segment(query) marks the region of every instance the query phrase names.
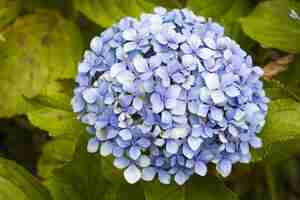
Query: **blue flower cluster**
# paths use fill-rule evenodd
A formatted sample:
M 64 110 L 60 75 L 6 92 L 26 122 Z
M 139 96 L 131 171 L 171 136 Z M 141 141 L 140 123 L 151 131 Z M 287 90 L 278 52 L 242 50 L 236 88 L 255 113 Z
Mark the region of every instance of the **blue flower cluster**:
M 150 181 L 157 177 L 162 184 L 169 184 L 173 178 L 180 185 L 185 183 L 193 173 L 203 176 L 207 175 L 207 167 L 208 163 L 214 163 L 218 172 L 224 177 L 230 175 L 234 162 L 248 163 L 251 158 L 250 147 L 257 148 L 262 146 L 261 139 L 257 137 L 265 122 L 268 99 L 265 95 L 262 83 L 259 78 L 263 73 L 262 69 L 253 65 L 252 60 L 234 41 L 224 35 L 224 28 L 218 24 L 199 16 L 194 15 L 189 9 L 176 9 L 168 12 L 160 7 L 155 9 L 153 14 L 142 14 L 139 20 L 129 17 L 124 18 L 118 23 L 91 40 L 90 49 L 85 52 L 83 61 L 78 66 L 77 86 L 72 103 L 73 109 L 77 114 L 79 119 L 88 126 L 88 131 L 92 135 L 87 148 L 90 153 L 99 152 L 103 156 L 114 155 L 114 166 L 120 169 L 124 169 L 124 176 L 129 183 L 135 183 L 141 179 Z

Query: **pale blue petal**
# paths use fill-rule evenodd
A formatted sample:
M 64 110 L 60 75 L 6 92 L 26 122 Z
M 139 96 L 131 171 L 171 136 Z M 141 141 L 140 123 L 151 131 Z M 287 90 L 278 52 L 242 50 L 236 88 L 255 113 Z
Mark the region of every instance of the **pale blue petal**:
M 210 118 L 218 122 L 221 122 L 224 118 L 223 114 L 224 116 L 224 114 L 223 110 L 216 107 L 212 107 L 210 111 Z
M 185 172 L 180 171 L 176 173 L 175 177 L 175 181 L 178 185 L 182 185 L 186 182 L 188 178 L 184 173 Z
M 164 105 L 162 100 L 159 94 L 155 93 L 153 93 L 150 98 L 151 103 L 152 105 L 152 109 L 154 113 L 159 113 L 164 109 Z
M 124 129 L 119 132 L 119 136 L 124 140 L 126 141 L 127 140 L 131 140 L 132 138 L 132 134 L 130 130 L 128 129 Z
M 238 88 L 234 86 L 228 86 L 230 87 L 226 87 L 224 90 L 226 95 L 228 95 L 230 97 L 236 97 L 240 95 L 240 92 Z
M 140 156 L 141 155 L 141 151 L 139 147 L 135 146 L 133 146 L 129 149 L 128 153 L 129 157 L 133 159 L 133 160 L 137 160 Z
M 135 97 L 133 101 L 132 106 L 137 110 L 141 110 L 143 107 L 143 102 L 141 98 L 137 97 Z
M 172 116 L 170 112 L 168 111 L 163 111 L 161 114 L 161 119 L 162 123 L 168 124 L 172 122 Z
M 129 166 L 124 172 L 124 176 L 126 180 L 128 183 L 133 184 L 139 181 L 142 175 L 140 170 L 133 164 Z
M 195 137 L 192 136 L 188 137 L 188 141 L 187 139 L 190 148 L 194 151 L 197 151 L 203 142 L 203 140 L 199 137 Z
M 129 41 L 133 41 L 137 39 L 137 31 L 135 29 L 131 28 L 127 29 L 123 32 L 123 33 L 122 35 L 124 39 Z
M 133 61 L 132 61 L 135 68 L 137 72 L 138 72 L 142 73 L 147 71 L 148 69 L 148 65 L 147 60 L 142 57 L 142 56 L 138 54 L 139 55 L 136 55 L 133 59 Z
M 99 142 L 96 138 L 93 138 L 89 139 L 87 146 L 87 151 L 90 153 L 94 153 L 98 151 L 99 147 Z
M 202 48 L 198 50 L 197 55 L 201 58 L 205 60 L 208 59 L 216 54 L 216 51 L 214 51 L 208 48 Z
M 167 141 L 166 146 L 166 151 L 171 154 L 176 154 L 178 152 L 179 148 L 180 145 L 176 142 L 172 140 L 168 140 L 170 141 Z
M 162 184 L 170 184 L 171 180 L 171 176 L 165 171 L 164 170 L 160 170 L 158 174 L 159 180 Z
M 224 159 L 222 160 L 218 163 L 216 168 L 219 173 L 224 177 L 226 177 L 230 174 L 232 169 L 232 165 L 231 161 L 227 160 L 228 159 Z
M 127 166 L 131 163 L 130 162 L 127 158 L 123 157 L 118 158 L 114 159 L 114 162 L 113 163 L 115 167 L 119 169 L 123 169 L 127 167 L 129 167 Z
M 85 90 L 84 90 L 82 94 L 83 94 L 83 98 L 86 102 L 91 104 L 95 102 L 96 101 L 98 96 L 98 92 L 96 88 L 89 88 Z
M 225 103 L 226 103 L 227 100 L 223 92 L 219 90 L 215 90 L 217 91 L 212 91 L 211 93 L 211 97 L 213 101 L 216 105 L 221 105 Z
M 121 72 L 126 70 L 126 65 L 123 63 L 117 63 L 113 65 L 112 66 L 110 70 L 110 73 L 111 77 L 115 77 Z
M 173 109 L 172 107 L 171 113 L 175 115 L 184 115 L 186 111 L 186 102 L 181 101 L 177 101 L 177 103 L 175 107 Z
M 256 137 L 252 137 L 249 142 L 250 142 L 250 145 L 254 148 L 261 148 L 262 146 L 262 142 L 260 138 Z
M 121 72 L 116 76 L 118 82 L 126 86 L 130 86 L 133 82 L 135 78 L 134 74 L 131 72 L 127 70 L 125 70 Z
M 113 144 L 111 142 L 107 141 L 107 142 L 102 143 L 100 149 L 100 154 L 103 156 L 107 156 L 111 154 L 112 154 L 113 148 Z
M 78 72 L 82 73 L 86 73 L 92 68 L 91 64 L 84 62 L 83 62 L 79 64 L 78 67 Z
M 150 158 L 147 156 L 143 155 L 139 157 L 138 161 L 138 165 L 143 168 L 150 166 L 151 162 Z
M 201 176 L 205 176 L 207 173 L 207 167 L 205 163 L 200 161 L 197 161 L 195 164 L 195 169 L 194 169 L 196 174 L 200 175 Z
M 142 179 L 146 181 L 150 181 L 154 179 L 156 172 L 155 168 L 151 167 L 147 167 L 143 169 L 142 174 Z
M 204 79 L 206 86 L 211 90 L 217 89 L 220 88 L 220 82 L 218 74 L 214 73 L 203 72 L 202 75 L 202 76 Z

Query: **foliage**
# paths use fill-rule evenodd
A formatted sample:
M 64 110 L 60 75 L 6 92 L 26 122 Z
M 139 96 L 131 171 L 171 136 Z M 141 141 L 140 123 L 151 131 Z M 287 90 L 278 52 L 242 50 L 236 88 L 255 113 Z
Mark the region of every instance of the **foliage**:
M 227 200 L 248 199 L 297 199 L 297 193 L 300 165 L 296 159 L 290 159 L 300 151 L 300 70 L 300 20 L 289 15 L 292 9 L 300 15 L 300 3 L 296 0 L 200 0 L 75 0 L 55 1 L 31 0 L 26 3 L 20 0 L 0 0 L 0 117 L 5 119 L 0 121 L 0 199 L 15 200 L 23 199 L 56 200 L 68 199 L 83 200 L 103 199 L 108 200 L 144 199 L 148 200 L 169 199 L 194 200 L 199 199 L 223 199 Z M 169 8 L 178 8 L 187 7 L 199 15 L 210 17 L 224 26 L 227 34 L 233 38 L 252 55 L 257 64 L 262 66 L 279 56 L 287 54 L 295 54 L 295 60 L 287 66 L 287 70 L 267 81 L 264 85 L 267 95 L 271 100 L 265 126 L 260 134 L 263 139 L 263 149 L 253 152 L 253 161 L 250 165 L 234 167 L 232 176 L 226 179 L 220 178 L 213 172 L 205 177 L 194 177 L 183 186 L 170 185 L 166 186 L 155 182 L 130 185 L 122 181 L 121 172 L 112 167 L 110 158 L 103 159 L 98 155 L 86 153 L 87 132 L 84 126 L 80 124 L 71 110 L 70 104 L 77 64 L 83 52 L 83 47 L 87 45 L 91 35 L 102 31 L 125 16 L 137 16 L 160 5 Z M 29 171 L 10 159 L 14 159 L 6 154 L 7 149 L 16 147 L 5 140 L 7 136 L 16 137 L 15 143 L 23 139 L 22 132 L 32 135 L 33 144 L 40 152 L 37 163 L 33 162 L 33 169 Z M 20 122 L 20 114 L 28 120 Z M 289 187 L 282 187 L 286 182 L 290 183 Z M 24 149 L 25 154 L 32 149 Z M 257 59 L 264 57 L 264 61 Z

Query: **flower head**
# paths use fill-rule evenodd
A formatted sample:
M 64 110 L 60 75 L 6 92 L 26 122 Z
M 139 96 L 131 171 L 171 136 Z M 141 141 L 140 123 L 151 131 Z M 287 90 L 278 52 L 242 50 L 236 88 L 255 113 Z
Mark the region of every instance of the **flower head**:
M 251 160 L 250 147 L 257 148 L 262 146 L 261 140 L 257 135 L 264 126 L 268 100 L 263 89 L 262 82 L 258 79 L 264 73 L 259 67 L 253 65 L 251 57 L 235 42 L 228 37 L 224 35 L 223 28 L 218 24 L 195 15 L 187 9 L 176 9 L 168 12 L 163 8 L 156 8 L 153 14 L 143 14 L 139 20 L 129 17 L 125 18 L 91 40 L 91 50 L 87 50 L 82 61 L 78 67 L 77 86 L 72 101 L 73 109 L 77 114 L 79 119 L 87 125 L 92 135 L 87 148 L 89 152 L 99 152 L 103 156 L 113 155 L 114 159 L 114 165 L 120 169 L 124 169 L 124 176 L 129 183 L 134 183 L 141 179 L 149 181 L 157 177 L 161 183 L 168 184 L 173 179 L 179 184 L 183 184 L 194 173 L 203 176 L 207 174 L 207 163 L 215 163 L 217 171 L 224 177 L 229 176 L 233 164 L 238 162 L 247 163 Z

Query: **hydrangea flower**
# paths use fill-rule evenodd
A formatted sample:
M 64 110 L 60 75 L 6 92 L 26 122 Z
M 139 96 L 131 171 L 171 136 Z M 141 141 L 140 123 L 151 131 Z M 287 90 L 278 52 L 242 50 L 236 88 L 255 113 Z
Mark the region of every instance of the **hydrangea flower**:
M 180 185 L 185 183 L 191 175 L 196 174 L 204 177 L 207 173 L 207 167 L 208 163 L 214 163 L 218 172 L 224 177 L 228 176 L 231 172 L 234 163 L 248 163 L 251 159 L 250 148 L 258 148 L 262 147 L 262 141 L 257 135 L 261 130 L 265 122 L 268 99 L 265 95 L 262 83 L 259 79 L 263 73 L 261 68 L 253 65 L 251 57 L 235 42 L 225 35 L 223 27 L 216 23 L 194 14 L 189 9 L 177 9 L 169 11 L 163 8 L 156 8 L 152 14 L 142 14 L 139 20 L 131 17 L 124 18 L 118 23 L 91 40 L 90 49 L 85 51 L 83 61 L 78 65 L 77 87 L 74 91 L 72 102 L 73 109 L 81 122 L 85 123 L 91 136 L 87 148 L 89 152 L 94 153 L 99 152 L 103 156 L 113 155 L 114 159 L 113 163 L 116 168 L 123 169 L 125 179 L 132 184 L 140 180 L 150 181 L 157 177 L 161 183 L 168 184 L 173 180 Z

